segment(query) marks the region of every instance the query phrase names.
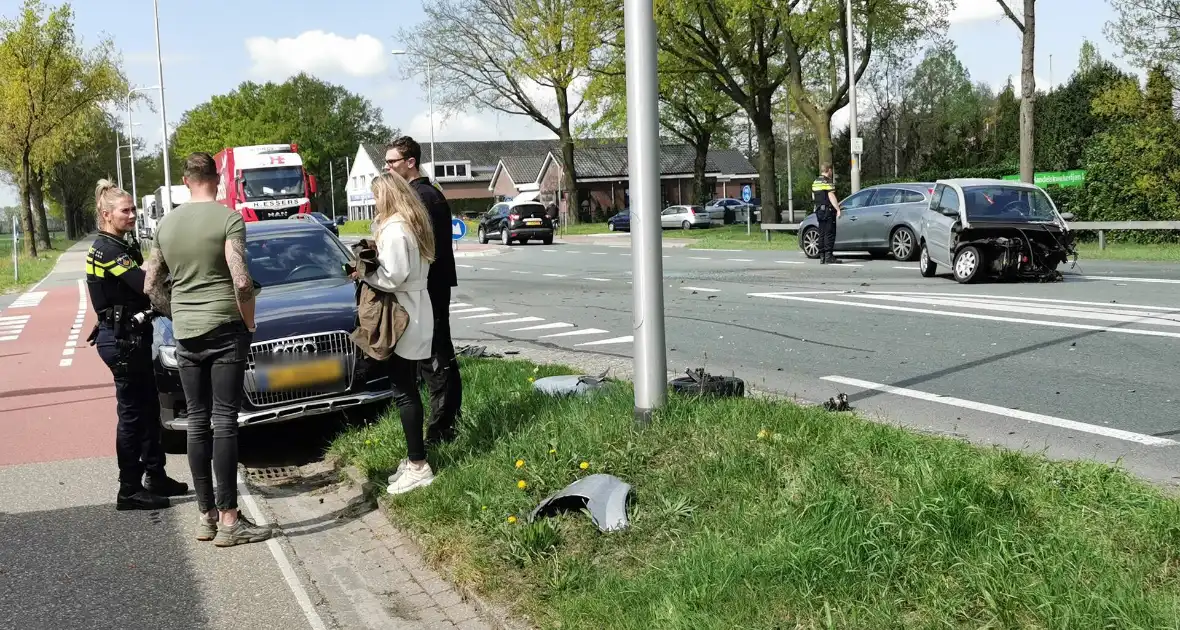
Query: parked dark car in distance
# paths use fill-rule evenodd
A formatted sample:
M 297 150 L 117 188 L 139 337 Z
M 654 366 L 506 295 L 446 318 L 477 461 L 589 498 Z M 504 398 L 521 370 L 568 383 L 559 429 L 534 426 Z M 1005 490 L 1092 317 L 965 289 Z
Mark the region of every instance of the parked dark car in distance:
M 487 244 L 493 234 L 499 237 L 503 245 L 510 246 L 514 240 L 526 245 L 529 240 L 539 240 L 546 245 L 553 244 L 554 228 L 552 220 L 547 214 L 544 205 L 537 201 L 499 202 L 480 217 L 477 230 L 478 243 Z
M 389 380 L 374 373 L 349 336 L 355 327 L 355 284 L 347 276 L 344 266 L 352 257 L 340 240 L 312 221 L 267 221 L 246 223 L 248 266 L 259 289 L 256 308 L 256 331 L 249 351 L 239 426 L 275 423 L 351 409 L 390 398 Z M 185 399 L 179 378 L 172 322 L 161 316 L 154 320 L 153 356 L 164 437 L 170 451 L 183 450 L 187 425 Z
M 326 229 L 339 237 L 338 223 L 319 212 L 312 212 L 310 213 L 301 213 L 290 216 L 289 219 L 307 221 L 313 221 L 320 224 Z
M 630 209 L 624 209 L 612 216 L 607 221 L 608 231 L 630 231 Z

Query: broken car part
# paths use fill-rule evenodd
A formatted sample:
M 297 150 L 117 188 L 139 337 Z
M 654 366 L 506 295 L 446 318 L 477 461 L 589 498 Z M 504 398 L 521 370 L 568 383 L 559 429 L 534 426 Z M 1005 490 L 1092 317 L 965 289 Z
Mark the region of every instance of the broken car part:
M 456 356 L 470 357 L 475 358 L 503 358 L 501 354 L 488 351 L 486 346 L 466 345 L 456 349 Z
M 686 369 L 687 376 L 678 377 L 669 382 L 669 386 L 674 392 L 698 395 L 709 395 L 727 397 L 743 397 L 745 393 L 744 380 L 733 376 L 714 376 L 706 373 L 702 367 L 695 369 Z
M 627 503 L 631 490 L 631 486 L 617 477 L 602 473 L 591 475 L 570 484 L 560 491 L 543 500 L 531 514 L 530 522 L 541 516 L 550 517 L 561 511 L 587 509 L 593 523 L 603 532 L 615 531 L 628 527 Z
M 562 375 L 542 378 L 535 381 L 534 388 L 539 392 L 553 396 L 574 395 L 584 394 L 599 389 L 607 380 L 606 376 L 609 371 L 609 369 L 596 376 L 582 375 Z
M 836 397 L 831 398 L 823 404 L 824 408 L 829 411 L 847 411 L 851 410 L 847 394 L 843 393 L 838 393 Z

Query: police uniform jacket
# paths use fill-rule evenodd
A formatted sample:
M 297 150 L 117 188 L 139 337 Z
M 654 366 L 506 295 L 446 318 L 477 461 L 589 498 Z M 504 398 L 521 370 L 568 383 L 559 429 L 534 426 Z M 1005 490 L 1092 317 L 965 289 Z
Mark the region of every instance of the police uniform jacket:
M 87 286 L 90 299 L 98 315 L 100 327 L 112 325 L 113 307 L 122 306 L 126 317 L 151 308 L 151 303 L 144 291 L 145 273 L 142 268 L 143 258 L 141 249 L 108 232 L 101 231 L 87 253 L 85 264 Z
M 832 180 L 822 176 L 813 181 L 812 187 L 815 209 L 831 209 L 832 205 L 829 199 L 828 193 L 835 190 Z

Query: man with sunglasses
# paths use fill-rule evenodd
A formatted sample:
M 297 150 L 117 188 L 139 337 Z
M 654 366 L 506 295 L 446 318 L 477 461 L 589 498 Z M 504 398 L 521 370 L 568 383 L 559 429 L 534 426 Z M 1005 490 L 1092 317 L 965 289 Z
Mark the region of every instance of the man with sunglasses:
M 459 367 L 451 337 L 449 318 L 451 288 L 458 285 L 451 239 L 452 214 L 445 196 L 420 170 L 421 150 L 419 143 L 409 136 L 400 136 L 386 146 L 384 170 L 398 174 L 410 183 L 430 214 L 436 243 L 436 259 L 430 266 L 428 277 L 428 291 L 434 311 L 434 325 L 432 357 L 420 363 L 419 370 L 427 384 L 430 396 L 431 414 L 426 433 L 427 445 L 453 439 L 456 431 L 456 419 L 461 407 L 462 388 Z M 404 463 L 391 479 L 395 479 L 404 467 Z

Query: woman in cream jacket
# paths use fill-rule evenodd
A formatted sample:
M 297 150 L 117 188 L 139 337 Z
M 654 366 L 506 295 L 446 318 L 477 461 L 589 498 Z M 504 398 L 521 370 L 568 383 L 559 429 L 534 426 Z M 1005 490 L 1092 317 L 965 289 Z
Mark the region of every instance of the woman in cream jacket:
M 407 327 L 396 343 L 393 354 L 386 364 L 393 394 L 393 401 L 397 405 L 406 439 L 408 460 L 403 472 L 389 484 L 389 494 L 400 494 L 431 483 L 435 475 L 426 461 L 424 438 L 424 410 L 417 384 L 417 361 L 431 358 L 433 330 L 433 310 L 427 290 L 427 278 L 431 262 L 435 259 L 434 237 L 430 218 L 424 206 L 408 183 L 399 175 L 387 173 L 376 177 L 371 186 L 375 199 L 374 238 L 378 252 L 379 268 L 364 277 L 372 287 L 394 294 L 409 316 Z

